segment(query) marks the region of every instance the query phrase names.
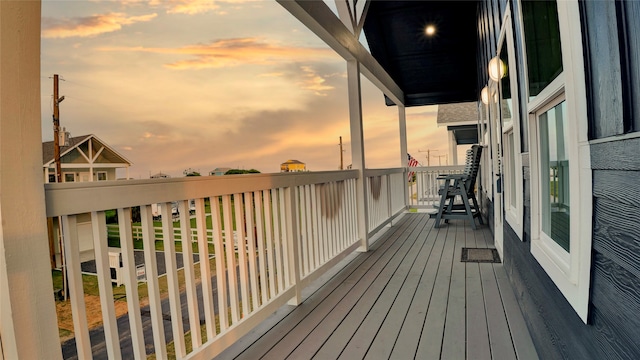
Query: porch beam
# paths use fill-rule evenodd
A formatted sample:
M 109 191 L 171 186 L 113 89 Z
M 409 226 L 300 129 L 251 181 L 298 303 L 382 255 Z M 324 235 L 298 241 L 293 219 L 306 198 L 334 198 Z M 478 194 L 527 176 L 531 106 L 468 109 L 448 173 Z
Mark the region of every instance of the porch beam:
M 404 104 L 404 93 L 391 77 L 364 47 L 357 38 L 343 23 L 323 1 L 292 0 L 277 0 L 281 5 L 341 56 L 348 61 L 357 60 L 360 64 L 360 72 L 397 105 Z
M 62 359 L 53 294 L 50 266 L 42 172 L 40 94 L 40 55 L 41 1 L 0 1 L 0 193 L 2 197 L 0 204 L 0 305 L 1 358 L 9 359 Z

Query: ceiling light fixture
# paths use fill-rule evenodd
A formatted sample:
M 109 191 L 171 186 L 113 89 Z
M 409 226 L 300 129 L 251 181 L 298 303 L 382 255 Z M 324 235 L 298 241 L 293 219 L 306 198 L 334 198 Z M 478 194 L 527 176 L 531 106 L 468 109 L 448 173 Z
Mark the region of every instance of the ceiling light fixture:
M 427 36 L 431 36 L 435 35 L 436 29 L 436 27 L 434 25 L 430 24 L 431 25 L 427 25 L 425 29 L 425 33 Z
M 490 60 L 488 67 L 489 76 L 493 81 L 497 81 L 501 79 L 505 76 L 507 72 L 505 63 L 497 56 Z
M 489 102 L 489 98 L 488 87 L 486 86 L 482 89 L 481 94 L 481 100 L 483 104 L 487 105 Z

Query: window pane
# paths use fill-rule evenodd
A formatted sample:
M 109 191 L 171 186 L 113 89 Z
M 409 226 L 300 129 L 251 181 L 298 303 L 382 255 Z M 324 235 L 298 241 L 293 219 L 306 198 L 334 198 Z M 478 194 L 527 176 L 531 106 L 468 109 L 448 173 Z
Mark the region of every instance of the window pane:
M 541 180 L 541 195 L 542 199 L 541 208 L 542 231 L 568 252 L 570 251 L 569 241 L 570 237 L 569 176 L 569 161 L 566 149 L 568 132 L 567 125 L 566 105 L 564 101 L 539 116 Z
M 559 26 L 556 1 L 522 1 L 522 7 L 526 49 L 529 89 L 529 94 L 530 100 L 536 96 L 563 71 Z
M 510 68 L 509 66 L 507 44 L 505 40 L 502 47 L 500 54 L 500 59 L 504 70 L 504 74 L 500 82 L 501 104 L 501 115 L 503 123 L 503 128 L 511 124 L 512 122 L 512 112 L 513 108 L 511 91 L 510 84 L 510 78 L 509 74 Z
M 103 181 L 107 180 L 107 176 L 106 172 L 98 172 L 97 175 L 97 180 L 99 181 Z
M 75 174 L 73 173 L 65 173 L 64 176 L 64 182 L 74 182 L 75 180 Z
M 515 156 L 514 151 L 515 147 L 514 140 L 514 133 L 510 132 L 507 137 L 507 147 L 506 149 L 507 153 L 507 157 L 508 173 L 507 173 L 509 184 L 508 195 L 509 199 L 509 203 L 512 208 L 516 208 L 516 181 L 515 160 Z

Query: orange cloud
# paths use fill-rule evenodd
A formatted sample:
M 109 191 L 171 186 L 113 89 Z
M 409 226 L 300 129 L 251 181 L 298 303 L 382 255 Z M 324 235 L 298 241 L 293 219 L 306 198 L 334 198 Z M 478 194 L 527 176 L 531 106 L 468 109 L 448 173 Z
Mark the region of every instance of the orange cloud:
M 173 0 L 169 2 L 169 8 L 166 13 L 179 14 L 184 14 L 191 15 L 208 12 L 217 9 L 219 6 L 214 3 L 216 2 L 209 0 Z
M 126 5 L 134 5 L 145 4 L 152 7 L 161 7 L 165 8 L 167 13 L 172 14 L 181 14 L 192 15 L 210 12 L 220 8 L 219 4 L 222 3 L 233 3 L 232 4 L 245 2 L 247 0 L 166 0 L 162 1 L 158 0 L 121 0 L 122 3 Z M 226 14 L 222 11 L 217 14 Z
M 129 25 L 140 22 L 146 22 L 155 18 L 157 14 L 152 14 L 137 16 L 128 16 L 122 13 L 109 13 L 83 17 L 60 19 L 44 18 L 42 24 L 42 37 L 49 38 L 89 37 L 116 31 L 121 30 L 123 25 Z
M 98 48 L 102 51 L 134 51 L 164 54 L 175 54 L 190 55 L 194 58 L 166 64 L 168 68 L 179 70 L 229 67 L 244 64 L 254 64 L 263 65 L 276 64 L 286 60 L 294 61 L 311 60 L 317 60 L 321 58 L 335 58 L 335 54 L 330 49 L 318 48 L 290 47 L 270 43 L 254 38 L 235 38 L 215 41 L 209 44 L 194 45 L 178 48 L 119 47 L 108 47 Z
M 315 94 L 321 96 L 326 96 L 326 92 L 335 88 L 329 85 L 325 85 L 326 79 L 316 73 L 312 67 L 306 66 L 302 66 L 301 69 L 304 73 L 304 80 L 300 84 L 302 89 L 314 91 Z

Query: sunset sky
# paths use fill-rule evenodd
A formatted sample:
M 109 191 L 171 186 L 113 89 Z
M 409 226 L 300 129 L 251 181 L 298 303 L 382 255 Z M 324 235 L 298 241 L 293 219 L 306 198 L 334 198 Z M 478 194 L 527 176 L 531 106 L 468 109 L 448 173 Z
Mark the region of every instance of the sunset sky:
M 60 82 L 60 94 L 66 97 L 60 106 L 60 123 L 74 136 L 93 133 L 131 161 L 130 177 L 145 178 L 159 171 L 181 177 L 184 169 L 192 168 L 205 174 L 217 167 L 254 168 L 264 172 L 277 172 L 281 163 L 291 158 L 305 162 L 310 171 L 335 170 L 339 165 L 338 138 L 342 135 L 345 148 L 345 166 L 351 162 L 350 157 L 346 63 L 275 1 L 134 0 L 120 1 L 42 1 L 42 141 L 52 140 L 52 74 L 59 74 L 65 81 Z M 385 106 L 382 93 L 362 77 L 366 164 L 368 168 L 397 167 L 400 163 L 397 108 Z M 410 153 L 422 163 L 427 159 L 418 149 L 437 149 L 439 155 L 447 152 L 446 130 L 435 126 L 437 106 L 407 108 L 408 147 Z

